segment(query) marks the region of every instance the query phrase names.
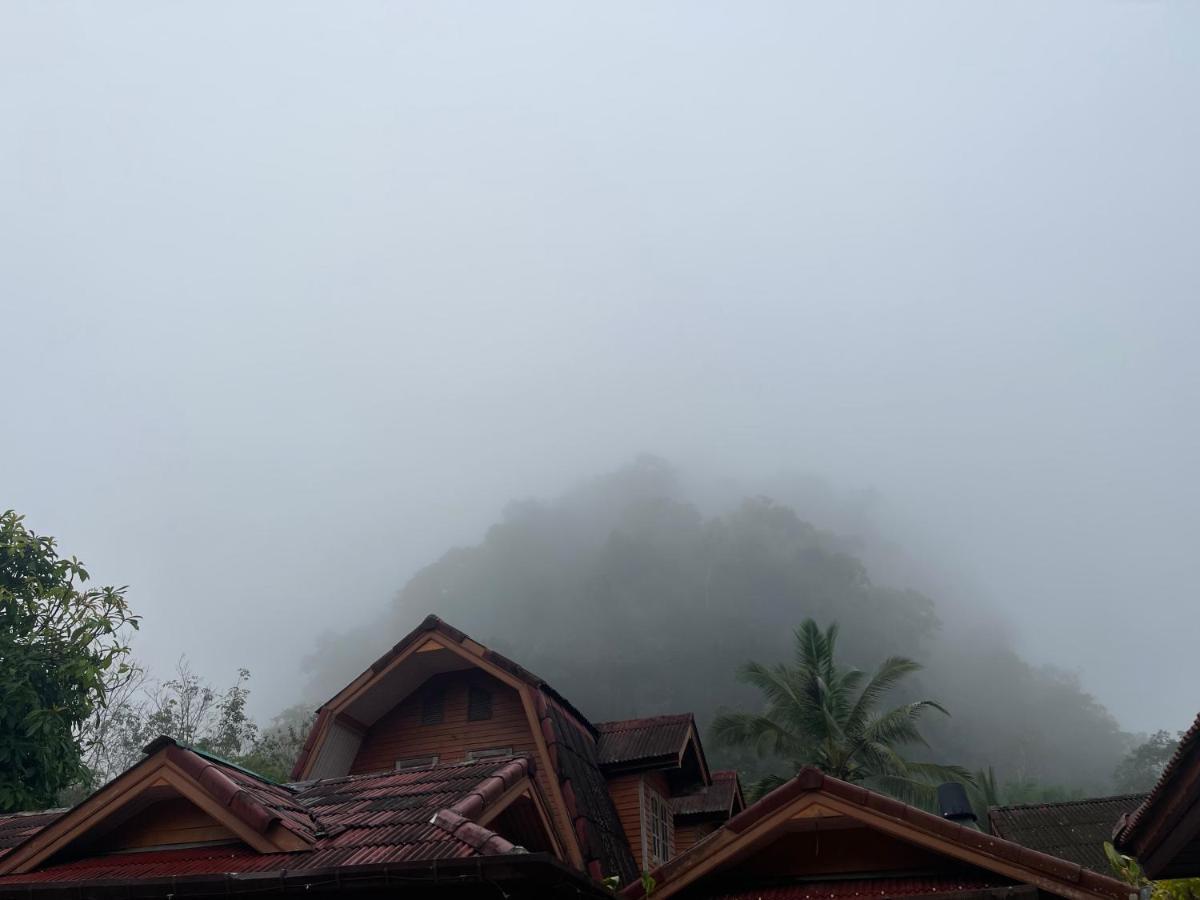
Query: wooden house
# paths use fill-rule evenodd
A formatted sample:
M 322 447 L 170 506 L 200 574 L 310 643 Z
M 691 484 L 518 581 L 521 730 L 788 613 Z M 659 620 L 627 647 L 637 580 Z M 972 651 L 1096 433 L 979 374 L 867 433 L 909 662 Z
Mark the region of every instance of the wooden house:
M 320 708 L 288 784 L 278 784 L 165 737 L 151 743 L 141 761 L 70 810 L 0 817 L 0 900 L 122 900 L 301 895 L 307 900 L 380 896 L 611 898 L 617 888 L 639 900 L 653 882 L 652 897 L 824 898 L 951 895 L 961 897 L 1050 895 L 1078 900 L 1128 900 L 1129 888 L 1110 878 L 808 770 L 748 809 L 735 773 L 710 771 L 694 718 L 687 714 L 594 723 L 544 680 L 432 615 Z

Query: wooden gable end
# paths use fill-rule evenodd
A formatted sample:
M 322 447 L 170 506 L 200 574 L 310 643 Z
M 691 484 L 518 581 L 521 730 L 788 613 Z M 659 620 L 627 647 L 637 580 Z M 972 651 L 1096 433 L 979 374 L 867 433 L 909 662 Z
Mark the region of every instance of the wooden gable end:
M 0 858 L 0 875 L 29 872 L 57 860 L 137 849 L 160 848 L 237 842 L 259 853 L 287 853 L 311 848 L 312 838 L 284 825 L 279 814 L 263 806 L 220 769 L 219 764 L 179 746 L 169 738 L 159 738 L 143 760 Z
M 733 894 L 746 897 L 767 887 L 778 889 L 858 880 L 865 895 L 903 891 L 916 885 L 940 893 L 1035 891 L 1072 900 L 1134 900 L 1136 892 L 1119 881 L 946 820 L 886 797 L 806 769 L 800 775 L 652 873 L 656 886 L 653 900 Z M 637 882 L 625 889 L 626 898 L 641 900 L 645 891 Z
M 461 762 L 488 751 L 507 751 L 536 755 L 537 745 L 518 691 L 482 671 L 459 671 L 432 676 L 365 731 L 350 769 L 350 775 L 392 769 L 399 764 L 420 764 L 420 760 L 436 758 L 439 763 Z

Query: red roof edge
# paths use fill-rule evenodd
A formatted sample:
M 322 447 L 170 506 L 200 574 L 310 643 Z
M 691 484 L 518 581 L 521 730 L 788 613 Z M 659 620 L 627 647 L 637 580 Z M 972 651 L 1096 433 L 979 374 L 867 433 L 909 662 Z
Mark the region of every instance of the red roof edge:
M 963 826 L 863 787 L 828 776 L 814 767 L 806 766 L 793 778 L 733 818 L 711 835 L 653 871 L 650 875 L 661 884 L 668 882 L 676 872 L 686 871 L 694 857 L 703 858 L 709 854 L 713 837 L 725 830 L 740 835 L 806 793 L 819 791 L 933 834 L 948 842 L 990 855 L 1000 861 L 1032 870 L 1045 877 L 1116 898 L 1126 898 L 1132 891 L 1128 885 L 1113 878 L 1092 872 L 1078 865 Z M 626 887 L 622 894 L 630 900 L 644 897 L 644 888 L 639 880 Z

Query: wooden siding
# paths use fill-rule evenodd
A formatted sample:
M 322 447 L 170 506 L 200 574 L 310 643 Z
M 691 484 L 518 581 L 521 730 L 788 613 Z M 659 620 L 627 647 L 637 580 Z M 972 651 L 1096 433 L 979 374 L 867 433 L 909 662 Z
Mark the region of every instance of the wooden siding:
M 157 802 L 143 810 L 133 819 L 119 826 L 98 840 L 96 850 L 105 851 L 139 849 L 175 845 L 237 840 L 236 835 L 185 798 L 175 798 Z
M 675 855 L 681 854 L 689 849 L 700 840 L 717 829 L 718 823 L 713 822 L 681 823 L 676 822 L 675 827 Z
M 450 672 L 431 678 L 368 729 L 350 770 L 352 775 L 395 768 L 397 760 L 436 755 L 441 763 L 465 761 L 469 751 L 503 747 L 533 755 L 536 747 L 529 722 L 517 692 L 483 672 Z M 467 721 L 467 689 L 473 685 L 492 692 L 492 719 Z M 427 690 L 444 690 L 445 701 L 442 720 L 435 725 L 421 725 L 421 699 Z
M 515 752 L 535 753 L 536 747 L 529 723 L 519 696 L 516 691 L 482 672 L 455 672 L 433 677 L 370 727 L 350 768 L 350 775 L 393 769 L 397 760 L 437 756 L 441 764 L 464 761 L 470 751 L 494 748 L 511 748 Z M 473 685 L 492 693 L 492 718 L 468 722 L 468 688 Z M 440 723 L 425 725 L 421 723 L 421 700 L 427 689 L 444 691 L 444 711 Z
M 560 829 L 556 799 L 557 777 L 539 755 L 535 738 L 523 704 L 517 691 L 482 671 L 468 670 L 433 676 L 368 729 L 348 774 L 359 774 L 393 769 L 398 760 L 437 756 L 440 764 L 465 761 L 469 751 L 493 748 L 511 748 L 513 752 L 527 754 L 536 761 L 536 780 L 556 828 Z M 468 691 L 471 686 L 481 687 L 492 693 L 492 719 L 468 721 Z M 443 717 L 439 724 L 421 725 L 422 698 L 426 689 L 444 690 Z M 559 840 L 570 847 L 573 835 L 560 835 Z
M 608 780 L 608 789 L 638 868 L 645 868 L 642 852 L 641 837 L 641 774 L 631 774 L 616 777 Z
M 618 776 L 608 781 L 608 788 L 638 867 L 646 871 L 658 863 L 649 859 L 648 844 L 643 844 L 643 833 L 645 829 L 646 803 L 647 792 L 654 791 L 669 804 L 670 793 L 668 780 L 663 772 L 647 772 L 649 773 Z M 672 856 L 680 852 L 675 831 L 673 819 L 668 815 L 668 842 Z

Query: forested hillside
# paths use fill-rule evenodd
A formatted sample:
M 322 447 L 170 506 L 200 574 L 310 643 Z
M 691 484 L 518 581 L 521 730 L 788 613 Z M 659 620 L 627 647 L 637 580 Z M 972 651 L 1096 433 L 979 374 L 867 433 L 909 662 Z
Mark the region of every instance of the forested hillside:
M 1103 792 L 1130 740 L 1111 716 L 1066 673 L 1030 665 L 1015 653 L 991 612 L 979 615 L 977 628 L 957 623 L 951 638 L 939 618 L 939 601 L 901 584 L 877 584 L 866 569 L 859 537 L 826 532 L 805 521 L 805 513 L 764 497 L 746 498 L 715 514 L 702 515 L 667 462 L 646 457 L 610 475 L 593 480 L 553 502 L 514 502 L 477 546 L 453 549 L 411 578 L 384 619 L 353 635 L 327 637 L 311 660 L 315 682 L 325 694 L 432 611 L 542 675 L 595 719 L 693 710 L 705 728 L 720 706 L 747 708 L 759 700 L 734 678 L 740 662 L 785 660 L 793 650 L 792 630 L 806 617 L 841 623 L 843 659 L 867 667 L 892 654 L 910 655 L 926 666 L 908 688 L 915 695 L 936 697 L 950 710 L 952 718 L 929 722 L 930 756 L 974 768 L 990 765 L 1009 784 L 1052 784 Z M 722 762 L 757 768 L 749 759 L 731 760 L 711 751 Z

